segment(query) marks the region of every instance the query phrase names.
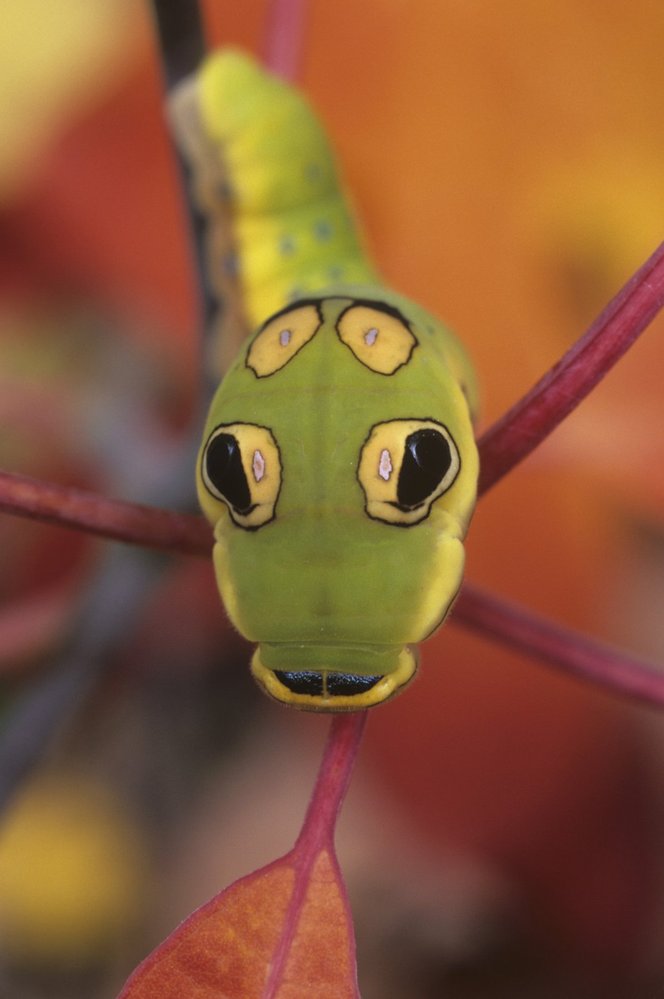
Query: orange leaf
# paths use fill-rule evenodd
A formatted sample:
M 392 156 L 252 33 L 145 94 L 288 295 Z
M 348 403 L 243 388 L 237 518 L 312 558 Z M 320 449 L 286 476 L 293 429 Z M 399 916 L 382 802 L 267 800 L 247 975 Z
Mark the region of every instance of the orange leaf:
M 118 999 L 310 999 L 358 999 L 355 965 L 355 946 L 351 914 L 333 843 L 334 827 L 362 733 L 365 715 L 335 716 L 312 799 L 301 832 L 293 849 L 281 858 L 232 884 L 185 920 L 133 973 Z

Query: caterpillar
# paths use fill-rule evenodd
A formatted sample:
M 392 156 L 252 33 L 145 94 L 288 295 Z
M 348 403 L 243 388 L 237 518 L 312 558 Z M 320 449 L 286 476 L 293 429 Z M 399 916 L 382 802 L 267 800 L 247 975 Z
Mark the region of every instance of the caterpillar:
M 413 302 L 385 286 L 364 249 L 323 128 L 303 96 L 240 52 L 225 49 L 207 59 L 193 84 L 197 113 L 207 146 L 224 165 L 225 191 L 230 200 L 242 298 L 252 333 L 223 378 L 209 409 L 197 462 L 197 490 L 201 507 L 214 530 L 214 567 L 221 596 L 234 626 L 256 646 L 250 668 L 260 687 L 275 700 L 297 708 L 318 711 L 357 711 L 386 701 L 409 683 L 418 667 L 417 645 L 441 626 L 460 587 L 464 562 L 463 540 L 475 505 L 478 465 L 472 422 L 478 396 L 472 367 L 461 345 L 439 321 Z

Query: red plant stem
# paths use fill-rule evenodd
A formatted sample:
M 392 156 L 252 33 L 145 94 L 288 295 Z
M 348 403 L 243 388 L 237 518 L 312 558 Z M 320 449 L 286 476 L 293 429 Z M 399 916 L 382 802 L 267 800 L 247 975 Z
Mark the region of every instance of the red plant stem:
M 354 763 L 358 752 L 367 718 L 367 710 L 335 715 L 331 722 L 322 761 L 301 831 L 294 848 L 295 852 L 306 843 L 314 850 L 318 850 L 325 844 L 332 845 L 335 823 L 349 784 Z
M 584 335 L 524 398 L 483 434 L 479 441 L 481 464 L 479 492 L 483 493 L 536 447 L 580 401 L 629 347 L 664 304 L 664 247 L 663 243 L 652 257 L 640 268 Z M 194 554 L 208 552 L 210 545 L 210 532 L 200 517 L 174 513 L 146 506 L 107 499 L 92 493 L 62 487 L 6 472 L 0 472 L 0 510 L 37 519 L 63 524 L 127 542 Z
M 455 606 L 452 621 L 481 632 L 514 648 L 556 665 L 565 671 L 660 706 L 664 706 L 664 683 L 656 668 L 553 624 L 523 608 L 500 601 L 466 583 Z M 55 485 L 0 471 L 0 510 L 76 528 L 123 541 L 192 555 L 209 556 L 212 540 L 209 526 L 200 516 L 181 514 L 147 506 L 105 499 L 96 494 Z
M 664 242 L 614 298 L 585 333 L 548 373 L 544 375 L 528 393 L 482 435 L 478 442 L 480 457 L 479 495 L 485 492 L 544 440 L 567 415 L 582 401 L 645 329 L 664 304 Z
M 484 492 L 536 446 L 572 410 L 628 348 L 664 304 L 664 243 L 623 288 L 582 338 L 536 386 L 479 440 L 481 459 L 480 493 Z M 115 501 L 87 492 L 50 484 L 0 471 L 0 510 L 74 527 L 127 542 L 192 554 L 208 554 L 211 542 L 210 531 L 202 518 L 130 503 Z M 467 587 L 457 603 L 455 619 L 576 674 L 660 705 L 664 704 L 661 676 L 645 665 L 559 628 L 522 610 L 508 607 Z
M 297 78 L 303 49 L 302 42 L 303 37 L 306 0 L 272 0 L 269 6 L 265 47 L 265 65 L 270 71 L 291 83 Z
M 366 723 L 367 710 L 361 712 L 335 715 L 332 720 L 314 788 L 300 833 L 290 854 L 296 870 L 295 886 L 284 920 L 284 929 L 278 950 L 274 955 L 269 974 L 262 994 L 263 999 L 275 999 L 283 982 L 283 971 L 301 914 L 313 868 L 322 851 L 327 850 L 333 865 L 337 864 L 334 848 L 334 835 L 337 817 L 348 787 Z
M 513 649 L 548 663 L 572 676 L 601 685 L 613 691 L 619 691 L 647 704 L 664 707 L 664 670 L 554 623 L 519 606 L 498 598 L 466 583 L 453 609 L 452 620 L 495 641 L 499 641 Z
M 145 505 L 109 499 L 94 493 L 41 481 L 22 475 L 0 471 L 0 511 L 79 529 L 108 538 L 160 549 L 190 554 L 209 553 L 212 541 L 210 528 L 200 516 L 182 514 Z

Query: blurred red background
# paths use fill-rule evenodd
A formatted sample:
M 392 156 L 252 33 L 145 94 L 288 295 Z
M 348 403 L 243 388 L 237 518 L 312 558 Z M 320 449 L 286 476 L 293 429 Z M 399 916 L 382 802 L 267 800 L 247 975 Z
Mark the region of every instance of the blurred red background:
M 661 55 L 664 11 L 646 1 L 561 0 L 553 9 L 514 0 L 498 5 L 427 0 L 321 3 L 308 5 L 300 81 L 320 111 L 332 135 L 372 251 L 388 282 L 439 314 L 459 333 L 476 361 L 483 393 L 482 426 L 492 422 L 551 365 L 659 242 L 664 213 Z M 658 913 L 661 907 L 661 722 L 655 713 L 568 680 L 449 625 L 424 647 L 421 676 L 405 696 L 372 714 L 363 753 L 363 779 L 403 820 L 409 843 L 397 845 L 390 864 L 418 849 L 448 873 L 462 857 L 491 873 L 518 899 L 516 924 L 545 966 L 573 968 L 560 996 L 589 981 L 580 995 L 636 995 L 641 976 L 661 972 Z M 34 135 L 10 134 L 8 141 L 25 146 L 25 167 L 0 186 L 0 281 L 6 380 L 26 391 L 34 383 L 61 386 L 71 372 L 71 316 L 97 312 L 158 376 L 150 396 L 168 435 L 182 428 L 195 404 L 197 352 L 194 280 L 165 122 L 153 39 L 144 4 L 128 3 L 112 18 L 81 25 L 68 70 L 73 82 Z M 662 318 L 555 436 L 481 502 L 468 541 L 468 577 L 563 622 L 656 658 L 664 645 L 660 615 L 662 474 L 657 452 L 661 419 Z M 263 53 L 268 5 L 254 0 L 238 5 L 209 0 L 204 5 L 211 44 L 236 43 Z M 39 593 L 48 558 L 60 564 L 61 533 L 3 519 L 2 531 L 30 539 L 13 557 L 24 575 L 36 545 L 42 554 L 33 589 Z M 266 709 L 269 726 L 315 753 L 326 722 Z M 171 587 L 162 604 L 173 613 L 196 580 L 206 628 L 216 613 L 210 568 L 182 570 L 187 584 Z M 67 481 L 65 456 L 54 470 L 50 445 L 25 460 L 26 448 L 7 443 L 7 466 Z M 35 35 L 10 19 L 0 33 L 17 64 L 31 48 Z M 264 824 L 282 789 L 269 794 L 259 758 L 253 778 L 261 789 Z M 104 488 L 104 472 L 79 461 L 75 478 Z M 287 847 L 257 833 L 259 863 Z M 236 877 L 255 859 L 238 848 L 227 870 Z M 89 54 L 102 30 L 108 33 L 104 57 L 91 67 Z M 14 569 L 1 582 L 8 606 L 26 595 L 11 585 Z M 77 453 L 76 421 L 70 417 L 64 450 Z M 500 995 L 499 974 L 476 995 Z M 211 894 L 221 883 L 210 881 L 213 859 L 202 861 Z M 43 373 L 45 342 L 55 358 Z M 306 778 L 295 800 L 295 815 L 306 793 Z M 379 812 L 369 839 L 383 834 Z M 9 419 L 7 440 L 18 432 L 16 419 Z M 363 805 L 351 792 L 349 813 Z

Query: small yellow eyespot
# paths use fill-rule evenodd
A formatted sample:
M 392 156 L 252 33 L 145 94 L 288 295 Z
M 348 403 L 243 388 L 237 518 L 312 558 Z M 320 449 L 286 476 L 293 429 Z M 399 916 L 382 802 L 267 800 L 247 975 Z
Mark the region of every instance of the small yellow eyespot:
M 259 378 L 266 377 L 273 374 L 282 368 L 314 337 L 322 322 L 322 316 L 316 304 L 305 304 L 280 314 L 268 321 L 258 333 L 251 344 L 247 353 L 246 364 Z
M 273 520 L 282 479 L 282 471 L 279 450 L 273 435 L 267 428 L 250 424 L 237 423 L 217 426 L 210 435 L 201 453 L 200 466 L 200 478 L 207 492 L 216 502 L 210 502 L 205 494 L 201 494 L 201 502 L 207 517 L 214 523 L 220 518 L 219 501 L 227 507 L 233 521 L 238 527 L 253 530 Z
M 374 372 L 385 375 L 391 375 L 408 362 L 417 342 L 407 323 L 392 311 L 386 311 L 366 305 L 352 305 L 342 313 L 337 323 L 337 332 L 340 339 L 352 352 L 359 361 Z
M 453 438 L 445 426 L 433 420 L 402 419 L 376 424 L 362 447 L 357 474 L 366 498 L 366 512 L 373 519 L 400 526 L 411 526 L 425 519 L 429 515 L 433 502 L 451 487 L 460 469 L 460 457 Z

